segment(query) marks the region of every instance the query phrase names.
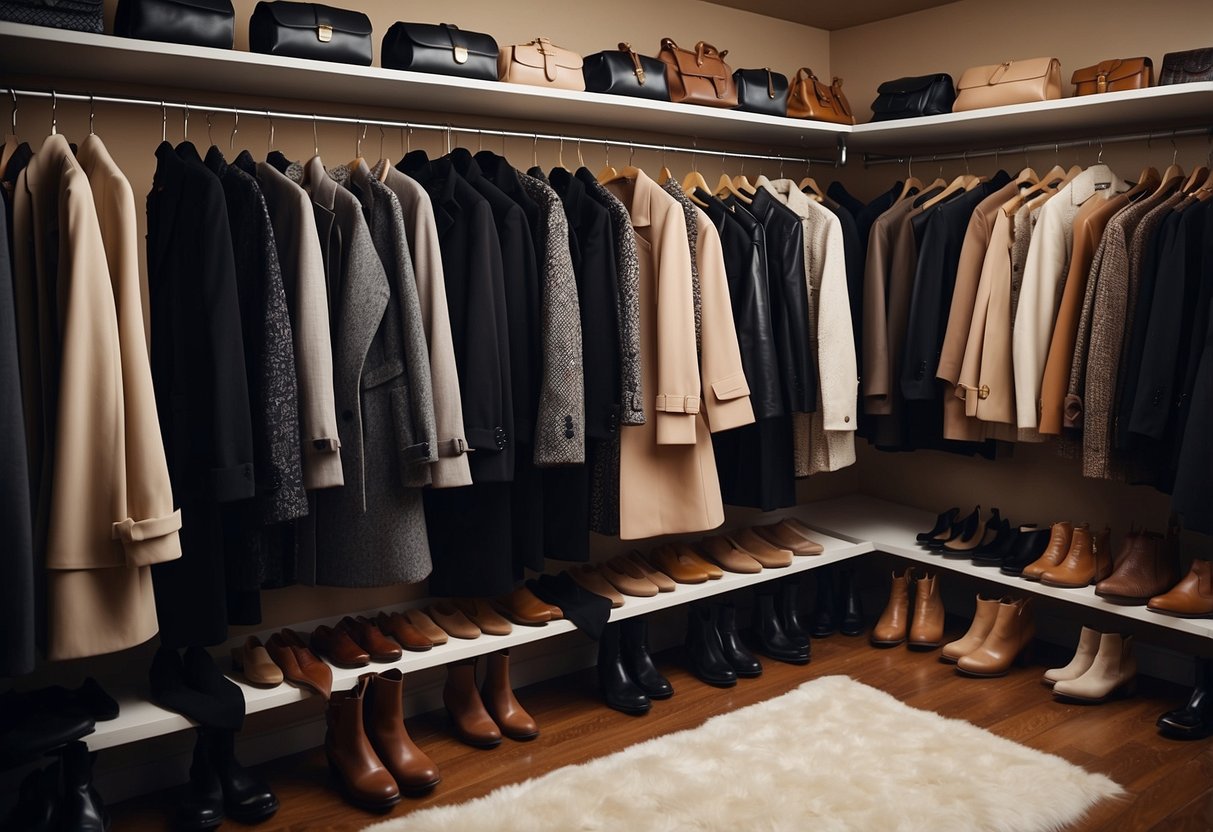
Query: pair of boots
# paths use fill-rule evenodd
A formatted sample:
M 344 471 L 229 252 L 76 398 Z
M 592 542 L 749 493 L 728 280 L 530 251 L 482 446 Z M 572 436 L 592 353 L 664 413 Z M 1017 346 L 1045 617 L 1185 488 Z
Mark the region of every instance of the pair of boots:
M 75 741 L 64 746 L 57 752 L 59 759 L 47 768 L 34 770 L 23 779 L 19 788 L 18 801 L 0 825 L 5 830 L 12 832 L 106 832 L 110 827 L 110 817 L 92 784 L 92 760 L 94 756 L 83 742 Z
M 205 830 L 219 826 L 226 817 L 248 825 L 270 818 L 279 808 L 279 800 L 264 782 L 255 777 L 236 760 L 234 752 L 235 731 L 199 726 L 190 771 L 190 778 L 178 806 L 174 825 L 181 830 Z
M 854 570 L 848 569 L 840 570 L 840 591 L 836 592 L 834 571 L 828 568 L 816 570 L 816 597 L 811 635 L 815 638 L 827 637 L 839 631 L 848 636 L 858 636 L 863 630 L 862 607 L 856 586 Z
M 607 623 L 600 640 L 597 667 L 600 690 L 608 707 L 633 715 L 641 715 L 650 711 L 652 699 L 669 699 L 673 694 L 672 684 L 656 669 L 649 652 L 647 637 L 647 623 L 641 617 L 631 617 L 617 623 Z
M 486 672 L 483 684 L 478 691 L 476 683 L 476 658 L 455 662 L 448 665 L 446 682 L 443 693 L 443 701 L 458 739 L 469 745 L 480 748 L 493 748 L 500 744 L 504 735 L 520 742 L 538 737 L 539 730 L 535 721 L 516 699 L 510 681 L 508 649 L 485 656 Z
M 908 567 L 900 576 L 893 572 L 889 600 L 871 634 L 871 644 L 880 647 L 893 647 L 908 641 L 910 647 L 925 650 L 939 647 L 943 638 L 945 614 L 937 576 L 928 574 L 915 578 Z M 914 581 L 914 607 L 912 619 L 910 612 L 910 580 Z
M 800 585 L 800 575 L 780 581 L 775 588 L 765 583 L 758 591 L 752 616 L 752 628 L 759 653 L 775 660 L 797 665 L 809 663 L 811 650 L 808 631 L 801 621 L 799 605 Z
M 730 687 L 735 685 L 739 677 L 750 678 L 762 675 L 762 664 L 743 645 L 736 626 L 736 612 L 733 604 L 726 602 L 700 602 L 689 606 L 685 649 L 691 670 L 702 682 L 719 687 Z
M 326 711 L 327 730 L 325 740 L 326 757 L 346 800 L 357 807 L 373 811 L 384 811 L 398 803 L 402 793 L 417 793 L 432 788 L 441 780 L 438 769 L 429 757 L 414 744 L 405 727 L 403 708 L 403 674 L 396 668 L 380 674 L 362 674 L 351 690 L 333 692 Z
M 1198 657 L 1196 661 L 1195 686 L 1188 702 L 1184 707 L 1164 713 L 1157 721 L 1157 726 L 1163 735 L 1175 739 L 1191 740 L 1204 738 L 1213 734 L 1213 659 Z
M 1026 660 L 1029 648 L 1036 631 L 1031 609 L 1032 599 L 1009 600 L 984 599 L 978 594 L 976 612 L 969 630 L 962 638 L 945 645 L 940 660 L 956 663 L 958 671 L 967 675 L 982 677 L 1004 676 L 1017 659 Z
M 1054 694 L 1060 697 L 1087 702 L 1103 702 L 1116 693 L 1131 693 L 1135 685 L 1137 666 L 1132 650 L 1134 638 L 1114 633 L 1102 633 L 1083 626 L 1075 655 L 1065 667 L 1049 670 L 1043 675 L 1044 683 L 1053 687 Z
M 1060 588 L 1080 588 L 1102 581 L 1110 576 L 1113 570 L 1110 530 L 1106 528 L 1099 532 L 1093 532 L 1086 523 L 1076 527 L 1064 521 L 1052 525 L 1049 545 L 1036 561 L 1024 567 L 1020 575 L 1025 579 Z

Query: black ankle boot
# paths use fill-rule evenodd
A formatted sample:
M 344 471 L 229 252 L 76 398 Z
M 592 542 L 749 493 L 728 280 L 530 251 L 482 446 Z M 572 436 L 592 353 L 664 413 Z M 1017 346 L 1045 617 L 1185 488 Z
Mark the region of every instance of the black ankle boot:
M 809 648 L 807 642 L 800 644 L 790 639 L 782 627 L 777 614 L 774 595 L 767 592 L 760 592 L 757 596 L 757 601 L 754 611 L 753 627 L 758 643 L 758 651 L 773 659 L 794 664 L 806 664 L 809 660 Z
M 58 828 L 80 832 L 104 832 L 110 828 L 110 817 L 92 783 L 92 759 L 86 743 L 76 741 L 64 747 L 61 753 L 62 793 L 59 802 L 57 824 Z
M 854 570 L 847 569 L 842 571 L 841 581 L 842 585 L 843 611 L 840 624 L 840 632 L 847 636 L 857 636 L 863 633 L 863 615 L 861 601 L 856 584 Z
M 6 816 L 0 822 L 0 828 L 14 832 L 57 832 L 56 811 L 58 796 L 60 766 L 57 762 L 48 767 L 31 771 L 22 781 L 19 788 L 17 802 Z
M 707 603 L 689 604 L 686 644 L 686 650 L 691 671 L 702 681 L 708 684 L 720 687 L 731 687 L 737 683 L 737 674 L 725 657 L 720 636 L 717 630 L 713 606 Z
M 607 623 L 599 643 L 598 670 L 598 679 L 600 690 L 607 705 L 624 713 L 636 715 L 647 713 L 652 706 L 649 698 L 630 676 L 622 660 L 620 623 Z
M 816 575 L 815 600 L 811 635 L 815 638 L 823 638 L 834 634 L 838 630 L 836 611 L 836 605 L 833 569 L 818 569 Z
M 213 730 L 210 734 L 212 758 L 216 775 L 222 790 L 225 816 L 246 824 L 252 824 L 265 820 L 274 814 L 279 807 L 278 799 L 264 782 L 254 776 L 237 761 L 234 754 L 235 731 Z
M 1163 735 L 1175 739 L 1192 740 L 1205 738 L 1213 734 L 1213 660 L 1202 658 L 1196 658 L 1196 685 L 1187 704 L 1182 708 L 1170 711 L 1159 717 L 1157 726 Z
M 640 689 L 651 699 L 666 699 L 671 697 L 674 692 L 671 684 L 655 667 L 648 649 L 647 634 L 647 622 L 642 618 L 637 616 L 621 621 L 621 650 L 622 660 L 628 674 Z
M 762 672 L 761 662 L 744 645 L 737 632 L 735 606 L 730 602 L 715 604 L 716 629 L 720 640 L 723 655 L 738 677 L 749 678 L 760 676 Z
M 808 630 L 801 621 L 800 600 L 801 576 L 796 576 L 779 581 L 777 592 L 777 607 L 781 624 L 788 638 L 798 644 L 808 645 L 809 640 Z
M 179 800 L 174 825 L 178 829 L 194 832 L 212 829 L 220 825 L 224 819 L 223 804 L 223 792 L 213 761 L 212 742 L 208 729 L 198 728 L 196 732 L 196 741 L 189 773 L 189 779 Z

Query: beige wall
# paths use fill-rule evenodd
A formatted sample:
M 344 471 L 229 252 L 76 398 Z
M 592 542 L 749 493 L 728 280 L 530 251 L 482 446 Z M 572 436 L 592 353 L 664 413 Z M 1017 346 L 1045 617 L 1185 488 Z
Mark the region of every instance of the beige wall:
M 992 0 L 965 0 L 883 21 L 832 32 L 830 39 L 832 73 L 845 79 L 847 95 L 861 123 L 871 116 L 870 104 L 880 82 L 904 76 L 946 72 L 957 78 L 967 67 L 999 63 L 1006 60 L 1048 56 L 1060 58 L 1066 96 L 1072 92 L 1068 81 L 1073 70 L 1112 58 L 1149 56 L 1158 70 L 1165 52 L 1204 47 L 1213 43 L 1213 5 L 1206 0 L 1167 0 L 1146 4 L 1130 0 L 1081 0 L 1075 3 L 1052 0 L 1019 0 L 1005 3 Z

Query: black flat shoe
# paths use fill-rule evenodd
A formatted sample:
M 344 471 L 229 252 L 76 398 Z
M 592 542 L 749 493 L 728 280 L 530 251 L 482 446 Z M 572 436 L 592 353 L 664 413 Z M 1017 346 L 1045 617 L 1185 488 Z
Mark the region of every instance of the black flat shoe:
M 916 536 L 916 541 L 920 543 L 924 543 L 936 537 L 952 526 L 956 519 L 959 512 L 959 507 L 954 507 L 938 515 L 934 528 L 927 532 L 919 532 Z

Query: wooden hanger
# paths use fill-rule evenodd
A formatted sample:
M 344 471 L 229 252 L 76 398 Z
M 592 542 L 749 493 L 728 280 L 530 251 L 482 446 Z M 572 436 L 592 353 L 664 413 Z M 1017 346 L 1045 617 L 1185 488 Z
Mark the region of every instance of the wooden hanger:
M 1182 191 L 1187 194 L 1191 194 L 1209 177 L 1210 171 L 1209 167 L 1202 165 L 1193 170 L 1191 174 L 1181 187 Z
M 969 174 L 964 174 L 957 177 L 945 187 L 943 191 L 927 200 L 919 207 L 924 211 L 960 192 L 969 190 L 981 181 L 977 177 Z
M 1008 214 L 1018 210 L 1025 203 L 1039 196 L 1054 193 L 1062 187 L 1071 179 L 1083 170 L 1079 166 L 1074 166 L 1068 171 L 1059 166 L 1055 165 L 1031 187 L 1023 191 L 1002 206 L 1002 210 Z
M 747 204 L 753 200 L 748 195 L 739 190 L 733 180 L 726 174 L 722 173 L 716 187 L 713 192 L 718 198 L 724 198 L 728 196 L 733 196 Z
M 1139 174 L 1135 182 L 1124 194 L 1131 202 L 1155 192 L 1160 182 L 1160 176 L 1157 170 L 1151 166 L 1146 166 Z
M 610 162 L 609 155 L 610 143 L 604 144 L 605 150 L 605 165 L 596 177 L 600 184 L 604 184 L 619 177 L 619 173 L 615 167 Z
M 637 179 L 641 172 L 639 168 L 632 166 L 628 166 L 614 173 L 610 176 L 604 179 L 600 177 L 599 182 L 604 185 L 618 181 L 628 181 Z
M 362 154 L 362 142 L 365 138 L 368 126 L 363 124 L 361 133 L 356 142 L 356 157 L 345 166 L 352 171 L 357 169 L 360 164 L 365 164 L 365 160 Z

